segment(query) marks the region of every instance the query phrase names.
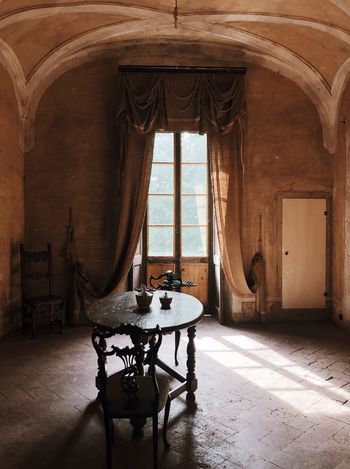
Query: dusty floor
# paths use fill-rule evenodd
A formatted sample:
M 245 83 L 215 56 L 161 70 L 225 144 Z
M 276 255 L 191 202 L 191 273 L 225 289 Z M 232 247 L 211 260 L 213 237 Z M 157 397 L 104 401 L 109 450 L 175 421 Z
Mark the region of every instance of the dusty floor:
M 197 348 L 198 406 L 195 412 L 187 410 L 185 400 L 181 397 L 172 402 L 168 434 L 171 447 L 167 452 L 160 441 L 160 459 L 162 468 L 297 468 L 334 468 L 341 469 L 350 468 L 350 334 L 327 322 L 291 323 L 231 328 L 221 326 L 208 317 L 198 326 L 196 344 Z M 36 341 L 17 333 L 0 342 L 0 469 L 58 468 L 71 469 L 105 468 L 104 434 L 100 410 L 95 400 L 94 380 L 96 368 L 95 353 L 90 343 L 90 329 L 86 327 L 66 329 L 63 336 L 51 331 L 39 331 Z M 143 440 L 132 439 L 130 425 L 124 421 L 117 421 L 115 427 L 114 464 L 116 468 L 151 469 L 151 430 L 148 423 Z M 166 336 L 161 353 L 172 362 L 174 336 Z M 185 362 L 186 339 L 183 333 L 180 352 L 181 360 L 179 368 L 184 370 Z

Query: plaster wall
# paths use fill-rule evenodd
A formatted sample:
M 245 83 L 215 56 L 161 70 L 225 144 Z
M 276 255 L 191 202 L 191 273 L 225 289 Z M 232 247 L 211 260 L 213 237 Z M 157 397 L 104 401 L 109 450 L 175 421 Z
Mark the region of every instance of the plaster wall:
M 31 248 L 41 248 L 51 241 L 53 252 L 54 291 L 59 294 L 67 294 L 68 268 L 66 258 L 66 240 L 70 208 L 72 212 L 72 220 L 78 257 L 91 274 L 98 287 L 103 289 L 111 269 L 111 251 L 116 230 L 113 224 L 114 202 L 117 196 L 114 124 L 115 102 L 115 67 L 109 60 L 83 66 L 66 73 L 49 88 L 40 103 L 35 121 L 35 145 L 25 157 L 25 211 L 26 215 L 25 244 Z
M 318 192 L 332 193 L 332 160 L 328 152 L 323 149 L 322 143 L 321 124 L 316 110 L 305 94 L 297 86 L 287 79 L 259 67 L 249 67 L 247 78 L 247 95 L 248 117 L 245 145 L 245 163 L 243 221 L 243 259 L 246 272 L 248 272 L 251 259 L 258 249 L 259 231 L 259 219 L 261 214 L 262 234 L 262 250 L 266 267 L 266 289 L 268 317 L 272 319 L 293 319 L 293 314 L 281 311 L 281 274 L 280 270 L 281 256 L 281 215 L 279 194 L 290 193 L 298 196 Z M 250 320 L 254 314 L 254 310 L 244 305 L 241 312 L 239 304 L 236 304 L 236 313 L 233 318 L 239 320 Z
M 334 320 L 345 327 L 350 328 L 350 267 L 349 263 L 350 257 L 350 203 L 349 199 L 350 189 L 349 166 L 350 168 L 350 81 L 343 96 L 339 117 L 337 147 L 334 159 L 334 194 L 333 249 L 333 316 Z
M 65 261 L 65 242 L 69 208 L 73 208 L 73 220 L 79 257 L 102 288 L 110 273 L 113 241 L 116 231 L 113 220 L 117 190 L 116 178 L 118 162 L 115 157 L 114 125 L 116 64 L 112 59 L 81 66 L 65 74 L 48 89 L 39 106 L 36 121 L 35 147 L 25 156 L 25 206 L 26 220 L 25 243 L 34 247 L 50 241 L 53 245 L 57 292 L 64 293 L 66 288 L 67 268 Z M 247 83 L 248 118 L 245 145 L 245 159 L 243 249 L 244 266 L 248 271 L 250 261 L 257 249 L 259 218 L 262 214 L 262 235 L 266 269 L 268 304 L 269 312 L 277 311 L 280 302 L 278 260 L 278 194 L 283 191 L 332 191 L 332 160 L 322 147 L 321 126 L 316 110 L 303 92 L 289 80 L 257 66 L 248 66 Z M 250 312 L 242 312 L 241 302 L 232 299 L 228 315 L 235 319 L 250 319 Z
M 23 238 L 24 217 L 23 198 L 23 154 L 19 146 L 21 128 L 18 115 L 16 98 L 11 80 L 4 68 L 0 64 L 0 101 L 1 105 L 0 122 L 0 218 L 1 222 L 0 237 L 0 337 L 14 330 L 19 327 L 21 320 L 20 308 L 21 300 L 20 273 L 19 246 Z

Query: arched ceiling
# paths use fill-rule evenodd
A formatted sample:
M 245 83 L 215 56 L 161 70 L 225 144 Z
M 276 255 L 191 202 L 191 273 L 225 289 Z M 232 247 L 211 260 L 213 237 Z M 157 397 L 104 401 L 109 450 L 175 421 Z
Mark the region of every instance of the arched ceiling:
M 215 2 L 207 0 L 177 0 L 178 10 L 177 28 L 175 28 L 174 9 L 176 0 L 97 0 L 0 0 L 0 61 L 9 71 L 14 84 L 25 132 L 32 128 L 37 105 L 46 88 L 59 76 L 67 70 L 95 57 L 134 57 L 136 61 L 171 63 L 171 52 L 181 56 L 188 66 L 191 61 L 190 47 L 200 51 L 198 65 L 207 65 L 214 62 L 232 66 L 253 63 L 260 64 L 291 79 L 307 93 L 319 112 L 323 128 L 324 145 L 331 152 L 335 150 L 338 113 L 341 97 L 350 73 L 350 0 L 222 0 Z M 30 136 L 26 135 L 26 148 L 31 145 Z

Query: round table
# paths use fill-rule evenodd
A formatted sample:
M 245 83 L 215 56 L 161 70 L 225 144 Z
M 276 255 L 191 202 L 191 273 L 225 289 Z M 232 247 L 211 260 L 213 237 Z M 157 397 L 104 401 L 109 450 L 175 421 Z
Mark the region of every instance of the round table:
M 171 309 L 162 309 L 159 297 L 164 295 L 164 291 L 155 291 L 149 312 L 142 312 L 137 305 L 134 291 L 113 293 L 92 303 L 87 310 L 87 316 L 89 320 L 95 327 L 116 328 L 123 323 L 137 325 L 150 335 L 158 324 L 164 333 L 169 333 L 187 329 L 188 340 L 187 351 L 187 375 L 183 376 L 158 358 L 157 365 L 179 381 L 181 385 L 171 391 L 170 395 L 172 399 L 187 391 L 186 402 L 194 402 L 197 385 L 197 379 L 195 373 L 195 347 L 194 340 L 196 332 L 196 324 L 201 320 L 203 313 L 203 306 L 199 300 L 190 295 L 178 292 L 169 292 L 168 296 L 172 297 Z
M 203 306 L 197 298 L 187 294 L 176 292 L 169 292 L 168 295 L 172 300 L 170 309 L 162 309 L 159 297 L 164 295 L 164 291 L 154 291 L 153 298 L 149 311 L 145 312 L 140 311 L 137 305 L 135 297 L 135 292 L 130 291 L 111 294 L 97 301 L 90 305 L 87 311 L 87 318 L 95 325 L 99 325 L 111 328 L 118 327 L 121 323 L 134 324 L 145 330 L 150 331 L 159 325 L 163 332 L 171 332 L 189 327 L 196 324 L 201 319 L 203 312 Z

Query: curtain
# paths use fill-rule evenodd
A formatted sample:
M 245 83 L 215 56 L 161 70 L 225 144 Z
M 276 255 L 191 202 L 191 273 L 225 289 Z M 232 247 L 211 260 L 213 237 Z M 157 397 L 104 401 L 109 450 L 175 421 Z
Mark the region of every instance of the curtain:
M 117 222 L 117 229 L 114 258 L 115 258 L 113 273 L 105 290 L 106 294 L 115 289 L 119 289 L 124 288 L 124 284 L 134 257 L 141 232 L 145 213 L 148 195 L 148 191 L 152 162 L 154 134 L 144 135 L 132 129 L 126 130 L 123 136 L 121 131 L 118 139 L 120 143 L 119 152 L 121 160 L 119 187 L 120 187 L 118 205 L 118 209 L 116 218 Z
M 125 279 L 131 265 L 141 231 L 146 207 L 152 159 L 153 137 L 156 130 L 196 130 L 202 133 L 208 131 L 214 199 L 223 269 L 231 290 L 238 296 L 251 295 L 244 276 L 241 252 L 241 199 L 242 177 L 242 128 L 246 112 L 244 84 L 244 75 L 231 73 L 178 73 L 169 71 L 152 73 L 124 72 L 119 73 L 117 114 L 118 149 L 120 165 L 120 183 L 119 210 L 117 216 L 117 237 L 115 253 L 114 271 L 106 290 L 107 293 L 120 287 Z
M 243 267 L 241 250 L 242 200 L 243 167 L 242 160 L 242 131 L 240 123 L 237 121 L 235 126 L 230 133 L 221 133 L 213 132 L 209 133 L 209 151 L 211 170 L 211 178 L 216 219 L 222 267 L 230 290 L 237 296 L 249 297 L 253 295 L 247 284 Z

